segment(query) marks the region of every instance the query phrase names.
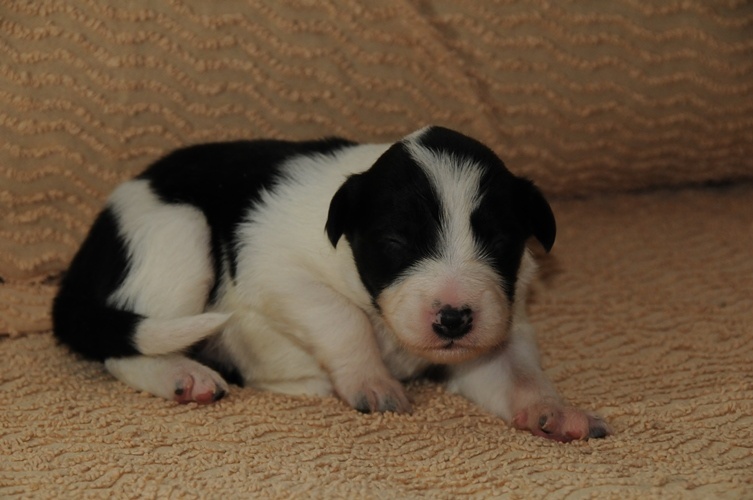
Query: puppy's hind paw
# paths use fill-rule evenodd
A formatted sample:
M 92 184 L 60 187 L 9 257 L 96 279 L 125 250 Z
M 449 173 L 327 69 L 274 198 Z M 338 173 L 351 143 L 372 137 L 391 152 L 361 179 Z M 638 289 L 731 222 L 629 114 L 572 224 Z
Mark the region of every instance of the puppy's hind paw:
M 195 380 L 190 376 L 177 382 L 175 392 L 175 401 L 184 404 L 192 402 L 196 402 L 200 404 L 208 404 L 219 400 L 227 394 L 227 390 L 217 385 L 209 386 L 201 386 L 204 384 L 195 384 Z
M 135 389 L 181 403 L 196 402 L 202 404 L 212 403 L 225 395 L 228 390 L 228 386 L 224 379 L 216 372 L 210 368 L 196 361 L 177 355 L 171 356 L 139 356 L 120 358 L 108 358 L 105 362 L 106 368 L 115 376 Z
M 200 404 L 209 404 L 219 400 L 227 394 L 228 390 L 227 383 L 217 374 L 212 370 L 202 366 L 200 370 L 185 371 L 179 374 L 175 382 L 174 399 L 175 401 L 183 404 L 192 402 L 196 402 Z

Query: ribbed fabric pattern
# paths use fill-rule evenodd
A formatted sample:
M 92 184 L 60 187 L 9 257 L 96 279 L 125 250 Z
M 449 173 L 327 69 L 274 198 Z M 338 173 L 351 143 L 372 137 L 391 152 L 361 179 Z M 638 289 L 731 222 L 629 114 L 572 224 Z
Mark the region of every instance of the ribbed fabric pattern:
M 42 279 L 60 272 L 67 264 L 109 190 L 172 148 L 203 141 L 263 137 L 308 138 L 337 134 L 364 141 L 393 140 L 429 122 L 452 126 L 489 143 L 515 171 L 533 177 L 547 192 L 577 194 L 753 176 L 753 4 L 746 2 L 669 1 L 481 1 L 477 2 L 382 0 L 376 2 L 287 0 L 258 2 L 182 0 L 121 2 L 41 0 L 33 2 L 3 2 L 0 13 L 0 275 L 7 283 Z
M 5 335 L 15 336 L 24 333 L 44 331 L 51 329 L 50 308 L 57 287 L 50 284 L 0 283 L 0 336 Z
M 750 209 L 753 187 L 740 188 L 613 196 L 555 203 L 561 230 L 552 257 L 542 262 L 542 280 L 532 298 L 531 317 L 538 330 L 545 369 L 566 398 L 574 403 L 601 412 L 616 430 L 608 439 L 563 445 L 515 431 L 467 402 L 427 382 L 410 386 L 409 393 L 415 405 L 413 415 L 361 415 L 333 398 L 290 397 L 234 388 L 227 398 L 210 407 L 182 406 L 132 391 L 106 374 L 100 364 L 80 361 L 44 334 L 0 340 L 0 498 L 458 498 L 739 498 L 753 496 L 753 284 L 753 213 Z

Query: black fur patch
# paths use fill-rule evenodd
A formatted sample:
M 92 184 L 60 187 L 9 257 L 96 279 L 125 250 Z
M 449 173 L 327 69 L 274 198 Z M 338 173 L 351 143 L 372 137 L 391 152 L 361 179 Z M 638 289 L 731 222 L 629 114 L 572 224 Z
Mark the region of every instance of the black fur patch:
M 53 303 L 52 315 L 54 332 L 58 339 L 87 358 L 101 360 L 111 357 L 133 356 L 138 353 L 131 341 L 131 336 L 142 317 L 132 312 L 119 310 L 107 306 L 104 300 L 122 284 L 127 267 L 127 256 L 125 244 L 119 234 L 115 215 L 107 208 L 96 219 L 88 235 L 63 278 L 59 292 Z
M 385 287 L 392 283 L 413 264 L 431 255 L 437 247 L 440 221 L 440 207 L 433 189 L 427 176 L 411 157 L 403 144 L 397 143 L 388 149 L 376 162 L 370 170 L 349 178 L 336 194 L 330 207 L 327 230 L 334 246 L 343 234 L 351 246 L 361 280 L 372 297 L 376 298 Z

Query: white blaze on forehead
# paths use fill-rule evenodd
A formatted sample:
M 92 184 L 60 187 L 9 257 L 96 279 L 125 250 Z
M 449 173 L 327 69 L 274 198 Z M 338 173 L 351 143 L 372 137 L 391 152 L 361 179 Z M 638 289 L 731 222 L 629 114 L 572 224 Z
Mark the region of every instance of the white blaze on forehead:
M 480 203 L 479 187 L 481 178 L 481 169 L 476 162 L 468 158 L 427 148 L 415 142 L 418 137 L 411 137 L 405 144 L 412 157 L 427 175 L 438 197 L 441 213 L 441 228 L 440 241 L 437 251 L 438 257 L 453 268 L 465 262 L 479 259 L 471 225 L 471 215 Z

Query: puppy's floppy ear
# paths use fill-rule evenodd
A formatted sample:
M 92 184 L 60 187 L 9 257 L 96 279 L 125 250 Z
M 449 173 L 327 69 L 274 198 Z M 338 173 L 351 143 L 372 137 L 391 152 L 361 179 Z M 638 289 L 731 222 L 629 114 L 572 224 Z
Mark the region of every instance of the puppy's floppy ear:
M 356 175 L 351 175 L 338 190 L 333 197 L 330 204 L 327 221 L 325 227 L 329 239 L 334 248 L 338 242 L 342 235 L 351 232 L 355 225 L 357 206 L 361 182 L 361 174 Z
M 515 196 L 517 205 L 521 215 L 528 223 L 528 230 L 542 245 L 547 252 L 550 251 L 554 243 L 556 235 L 556 223 L 554 215 L 549 204 L 546 200 L 541 192 L 530 180 L 522 178 L 517 178 L 516 183 Z

